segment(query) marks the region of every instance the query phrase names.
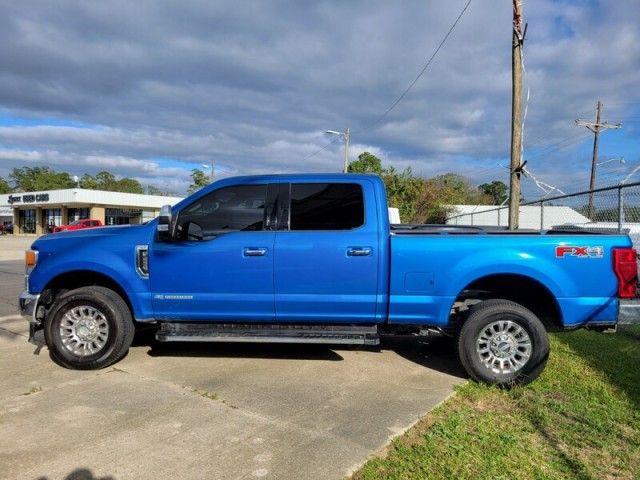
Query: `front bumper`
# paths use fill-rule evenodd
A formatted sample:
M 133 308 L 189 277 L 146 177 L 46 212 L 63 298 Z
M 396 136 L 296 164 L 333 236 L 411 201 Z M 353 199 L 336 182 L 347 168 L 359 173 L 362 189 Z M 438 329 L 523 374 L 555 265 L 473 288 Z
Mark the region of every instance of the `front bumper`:
M 39 294 L 34 295 L 25 290 L 19 296 L 19 305 L 22 317 L 29 322 L 29 342 L 38 345 L 41 343 L 36 338 L 36 333 L 43 329 L 42 318 L 38 311 L 40 296 Z
M 40 326 L 42 322 L 36 316 L 38 308 L 38 303 L 40 298 L 40 294 L 34 295 L 25 290 L 20 294 L 19 299 L 19 303 L 21 314 L 25 320 L 27 320 L 31 324 L 38 326 Z
M 631 299 L 627 300 L 620 300 L 619 304 L 618 325 L 640 324 L 640 299 Z

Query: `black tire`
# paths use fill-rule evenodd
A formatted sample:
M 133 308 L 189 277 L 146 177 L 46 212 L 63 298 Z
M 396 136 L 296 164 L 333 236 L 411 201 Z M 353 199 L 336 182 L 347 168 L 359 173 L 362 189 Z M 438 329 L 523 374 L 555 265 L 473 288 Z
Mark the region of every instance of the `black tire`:
M 90 286 L 71 290 L 59 296 L 46 318 L 45 325 L 45 338 L 52 359 L 58 364 L 67 368 L 82 370 L 88 370 L 104 368 L 120 360 L 126 355 L 134 337 L 135 329 L 130 310 L 124 300 L 116 293 L 108 288 L 96 286 Z M 72 315 L 78 312 L 86 312 L 87 316 L 94 315 L 97 319 L 93 325 L 99 324 L 104 331 L 98 334 L 95 343 L 91 340 L 79 341 L 69 340 L 73 330 L 67 326 L 69 319 L 64 315 Z M 80 345 L 90 344 L 95 353 L 85 351 L 88 347 L 81 351 Z M 73 353 L 74 348 L 82 353 Z M 66 326 L 61 326 L 64 321 Z
M 481 302 L 473 307 L 459 334 L 458 343 L 458 350 L 460 361 L 471 378 L 480 382 L 504 386 L 529 383 L 538 377 L 545 367 L 549 353 L 549 343 L 547 333 L 543 324 L 531 311 L 519 304 L 508 300 L 495 299 Z M 508 337 L 507 341 L 500 342 L 501 325 Z M 514 324 L 520 327 L 528 337 L 530 347 L 527 347 L 526 337 Z M 512 359 L 508 360 L 498 356 L 503 354 Z M 506 363 L 510 361 L 517 365 L 509 363 L 503 368 L 502 360 Z M 487 338 L 497 339 L 491 342 L 483 341 Z M 513 341 L 521 343 L 514 345 Z M 499 321 L 506 323 L 495 324 Z

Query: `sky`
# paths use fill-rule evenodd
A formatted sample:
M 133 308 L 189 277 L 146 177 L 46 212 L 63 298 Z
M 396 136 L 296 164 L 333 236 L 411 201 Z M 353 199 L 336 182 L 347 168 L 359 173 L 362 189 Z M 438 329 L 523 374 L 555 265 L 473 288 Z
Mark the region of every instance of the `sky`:
M 473 0 L 437 56 L 408 93 L 391 111 L 383 115 L 418 75 L 468 0 L 373 1 L 241 1 L 214 0 L 81 2 L 73 1 L 0 0 L 0 175 L 6 179 L 12 168 L 44 166 L 78 175 L 105 170 L 184 195 L 193 168 L 214 169 L 215 177 L 245 174 L 340 171 L 343 160 L 342 139 L 323 132 L 351 128 L 350 159 L 366 150 L 379 156 L 384 164 L 428 177 L 449 172 L 467 176 L 474 185 L 495 180 L 507 182 L 510 151 L 512 1 Z M 524 131 L 524 158 L 535 177 L 567 193 L 588 189 L 593 134 L 575 124 L 576 118 L 594 121 L 597 100 L 603 101 L 603 119 L 623 126 L 601 134 L 597 186 L 617 183 L 640 164 L 640 2 L 630 0 L 592 1 L 524 1 L 524 17 L 528 25 L 524 56 L 527 109 Z M 527 200 L 545 195 L 531 179 L 524 179 L 523 190 Z

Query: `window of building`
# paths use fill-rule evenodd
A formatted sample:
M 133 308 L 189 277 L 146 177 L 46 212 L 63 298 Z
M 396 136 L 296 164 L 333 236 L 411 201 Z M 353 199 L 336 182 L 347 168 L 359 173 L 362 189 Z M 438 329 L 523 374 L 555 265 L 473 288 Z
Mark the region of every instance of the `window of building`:
M 19 210 L 19 228 L 22 233 L 32 234 L 36 232 L 36 209 L 25 209 L 23 210 Z
M 290 230 L 350 230 L 364 225 L 364 205 L 362 189 L 360 185 L 347 183 L 321 184 L 303 183 L 305 184 L 292 184 L 291 193 Z
M 139 224 L 142 213 L 142 210 L 138 209 L 105 208 L 105 221 L 106 225 L 116 225 L 135 224 Z
M 53 228 L 61 225 L 61 208 L 55 208 L 53 209 L 42 209 L 42 224 L 45 231 L 50 233 L 53 232 Z
M 77 220 L 89 218 L 90 214 L 90 208 L 68 208 L 68 222 L 77 221 Z
M 184 240 L 205 240 L 210 239 L 221 233 L 232 231 L 255 231 L 263 229 L 263 222 L 266 193 L 266 185 L 243 185 L 223 188 L 215 191 L 199 199 L 180 212 L 177 222 L 177 237 Z

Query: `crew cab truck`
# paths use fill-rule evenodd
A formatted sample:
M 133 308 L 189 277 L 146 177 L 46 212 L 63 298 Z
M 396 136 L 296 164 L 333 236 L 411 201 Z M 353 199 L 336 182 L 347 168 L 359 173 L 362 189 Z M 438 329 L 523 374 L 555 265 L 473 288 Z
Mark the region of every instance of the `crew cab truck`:
M 637 275 L 636 254 L 627 235 L 550 230 L 545 232 L 491 231 L 480 228 L 418 225 L 389 225 L 384 183 L 375 175 L 311 174 L 236 177 L 220 180 L 171 207 L 163 207 L 158 218 L 144 225 L 104 227 L 39 237 L 26 253 L 27 285 L 19 300 L 23 315 L 30 321 L 30 338 L 42 328 L 52 359 L 64 367 L 93 370 L 111 365 L 126 356 L 137 324 L 157 323 L 157 341 L 268 342 L 378 345 L 380 334 L 424 335 L 434 330 L 456 337 L 460 361 L 473 379 L 495 384 L 527 383 L 541 374 L 549 353 L 547 329 L 614 328 L 620 315 L 634 316 Z

